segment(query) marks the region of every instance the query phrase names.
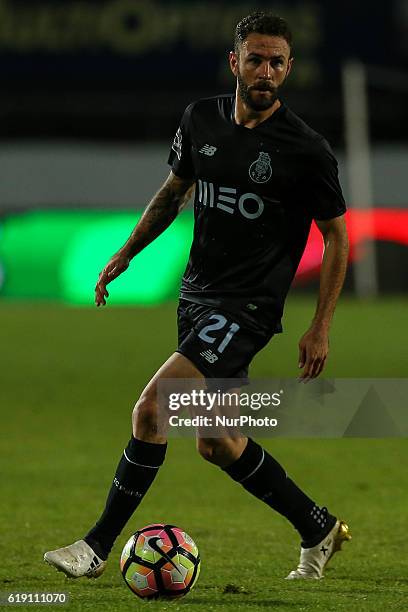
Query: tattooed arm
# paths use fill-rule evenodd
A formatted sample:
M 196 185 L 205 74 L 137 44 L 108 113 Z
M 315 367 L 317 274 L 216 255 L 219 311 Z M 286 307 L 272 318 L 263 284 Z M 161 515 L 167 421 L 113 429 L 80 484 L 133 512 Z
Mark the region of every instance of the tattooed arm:
M 95 302 L 97 306 L 106 304 L 105 298 L 109 296 L 106 285 L 116 278 L 127 269 L 132 258 L 141 251 L 155 239 L 171 224 L 190 198 L 194 189 L 194 179 L 183 179 L 170 172 L 170 175 L 148 205 L 129 238 L 123 246 L 109 261 L 99 276 L 95 289 Z

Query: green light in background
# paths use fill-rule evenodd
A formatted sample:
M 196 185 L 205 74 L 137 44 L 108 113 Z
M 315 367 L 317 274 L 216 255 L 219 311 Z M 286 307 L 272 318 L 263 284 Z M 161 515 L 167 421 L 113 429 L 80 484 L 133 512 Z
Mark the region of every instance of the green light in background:
M 0 290 L 0 295 L 14 298 L 39 299 L 57 299 L 76 304 L 92 304 L 94 297 L 94 287 L 99 273 L 110 257 L 126 241 L 141 213 L 94 211 L 37 211 L 3 217 L 0 238 L 0 266 L 4 274 L 4 283 Z M 186 264 L 191 241 L 193 222 L 192 214 L 186 211 L 163 234 L 132 261 L 130 267 L 123 276 L 117 279 L 109 286 L 110 304 L 153 304 L 177 296 L 180 278 Z
M 185 267 L 191 241 L 192 224 L 189 218 L 183 219 L 179 218 L 167 230 L 133 260 L 124 275 L 113 281 L 108 288 L 110 295 L 110 303 L 123 304 L 154 304 L 177 296 L 180 278 Z M 102 219 L 78 231 L 66 251 L 61 268 L 61 276 L 64 299 L 69 302 L 81 304 L 94 303 L 94 287 L 99 274 L 111 256 L 127 239 L 136 222 L 134 215 Z
M 4 284 L 1 290 L 1 295 L 18 298 L 43 299 L 55 299 L 61 297 L 60 275 L 59 271 L 61 262 L 66 246 L 81 226 L 94 221 L 96 212 L 83 211 L 32 211 L 7 216 L 2 219 L 2 231 L 0 237 L 0 260 L 4 275 Z

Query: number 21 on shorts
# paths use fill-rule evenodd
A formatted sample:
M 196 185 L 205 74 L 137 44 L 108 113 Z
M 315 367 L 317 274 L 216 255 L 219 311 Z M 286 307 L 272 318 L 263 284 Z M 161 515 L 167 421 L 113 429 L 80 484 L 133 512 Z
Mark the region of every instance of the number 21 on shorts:
M 214 314 L 209 317 L 210 320 L 215 320 L 215 322 L 211 324 L 207 325 L 202 329 L 198 335 L 200 339 L 210 344 L 214 344 L 217 339 L 208 333 L 212 331 L 217 331 L 223 329 L 227 325 L 228 321 L 223 315 L 219 314 Z M 219 354 L 224 353 L 223 352 L 231 340 L 234 335 L 241 327 L 236 323 L 231 323 L 225 335 L 216 349 Z

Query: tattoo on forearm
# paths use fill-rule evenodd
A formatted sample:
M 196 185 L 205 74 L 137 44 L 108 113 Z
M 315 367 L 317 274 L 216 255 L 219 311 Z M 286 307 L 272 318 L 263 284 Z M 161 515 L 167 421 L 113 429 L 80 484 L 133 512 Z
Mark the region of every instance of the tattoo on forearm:
M 140 220 L 126 243 L 129 253 L 132 257 L 138 253 L 162 233 L 173 221 L 179 212 L 188 201 L 194 189 L 194 184 L 190 185 L 191 181 L 186 184 L 186 181 L 176 180 L 169 178 L 153 198 L 146 208 Z

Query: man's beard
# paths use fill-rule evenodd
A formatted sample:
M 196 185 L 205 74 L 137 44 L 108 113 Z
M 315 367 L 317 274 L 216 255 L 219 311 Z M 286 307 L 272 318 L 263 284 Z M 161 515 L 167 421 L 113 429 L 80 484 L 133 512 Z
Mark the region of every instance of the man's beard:
M 243 102 L 250 108 L 255 111 L 263 111 L 271 108 L 278 98 L 278 88 L 266 83 L 259 84 L 255 86 L 248 86 L 243 79 L 239 71 L 237 76 L 238 86 L 238 91 Z M 255 90 L 266 91 L 270 91 L 272 95 L 262 100 L 255 101 L 250 93 Z

